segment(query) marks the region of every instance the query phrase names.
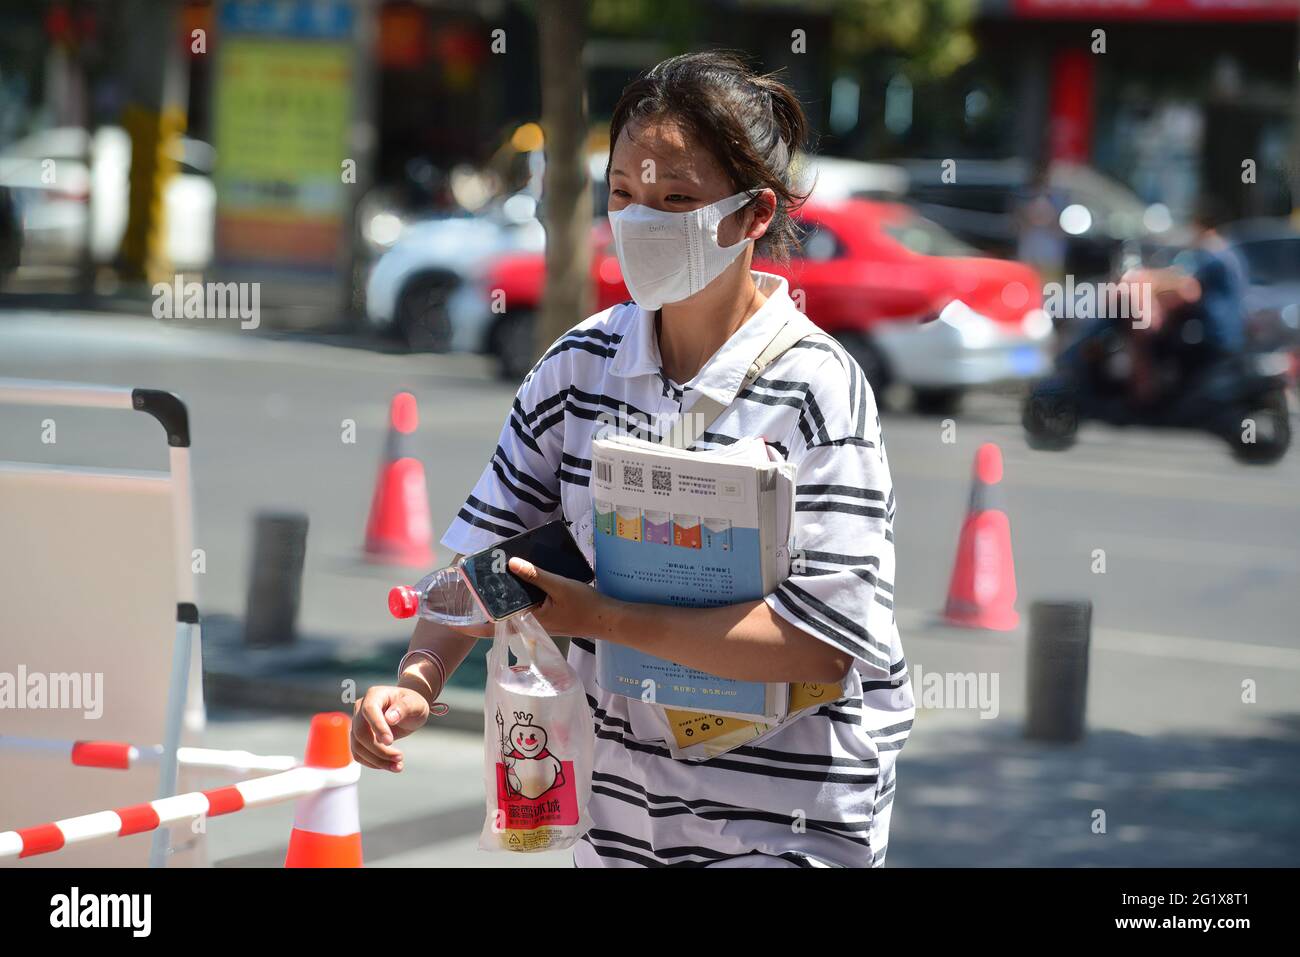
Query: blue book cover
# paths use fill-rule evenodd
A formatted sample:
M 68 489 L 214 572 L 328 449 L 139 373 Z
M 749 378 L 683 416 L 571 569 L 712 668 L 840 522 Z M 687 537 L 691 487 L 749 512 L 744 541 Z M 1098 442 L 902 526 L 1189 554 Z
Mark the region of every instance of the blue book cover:
M 597 589 L 621 600 L 693 607 L 727 605 L 761 598 L 775 587 L 790 521 L 781 521 L 782 508 L 790 509 L 789 467 L 769 460 L 763 444 L 725 450 L 721 455 L 686 452 L 625 438 L 593 441 L 593 541 Z M 598 681 L 605 690 L 669 708 L 708 712 L 752 719 L 769 719 L 784 714 L 787 685 L 721 678 L 611 642 L 598 642 Z

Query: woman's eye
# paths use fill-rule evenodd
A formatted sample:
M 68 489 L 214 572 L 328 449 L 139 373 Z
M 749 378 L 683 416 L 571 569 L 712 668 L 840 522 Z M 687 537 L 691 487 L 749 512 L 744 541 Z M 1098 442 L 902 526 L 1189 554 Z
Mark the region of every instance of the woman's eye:
M 671 194 L 664 198 L 666 202 L 677 203 L 690 202 L 691 198 L 682 194 Z
M 620 189 L 612 190 L 611 195 L 620 198 L 629 198 L 629 194 L 625 191 Z

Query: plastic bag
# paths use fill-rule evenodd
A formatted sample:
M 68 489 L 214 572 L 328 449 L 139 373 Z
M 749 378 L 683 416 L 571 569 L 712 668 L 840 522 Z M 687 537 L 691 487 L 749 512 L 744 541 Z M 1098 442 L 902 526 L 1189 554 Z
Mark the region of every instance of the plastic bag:
M 525 613 L 498 623 L 487 661 L 488 671 L 484 710 L 485 721 L 484 776 L 487 815 L 478 846 L 485 850 L 530 852 L 570 848 L 590 826 L 587 810 L 590 795 L 594 743 L 593 720 L 582 683 L 533 614 Z M 509 665 L 508 649 L 515 653 L 517 664 Z

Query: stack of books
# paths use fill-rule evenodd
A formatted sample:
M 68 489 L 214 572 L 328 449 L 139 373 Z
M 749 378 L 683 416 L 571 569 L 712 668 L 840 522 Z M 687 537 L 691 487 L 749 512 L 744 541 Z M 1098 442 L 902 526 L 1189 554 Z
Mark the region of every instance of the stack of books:
M 789 574 L 795 480 L 794 468 L 760 438 L 745 438 L 721 449 L 695 452 L 620 435 L 596 437 L 592 449 L 592 485 L 596 587 L 601 593 L 627 601 L 695 607 L 727 605 L 757 600 L 772 592 Z M 675 758 L 702 761 L 763 737 L 804 710 L 840 698 L 840 685 L 768 683 L 721 678 L 611 642 L 597 642 L 597 680 L 603 689 L 653 705 L 662 722 L 663 740 Z

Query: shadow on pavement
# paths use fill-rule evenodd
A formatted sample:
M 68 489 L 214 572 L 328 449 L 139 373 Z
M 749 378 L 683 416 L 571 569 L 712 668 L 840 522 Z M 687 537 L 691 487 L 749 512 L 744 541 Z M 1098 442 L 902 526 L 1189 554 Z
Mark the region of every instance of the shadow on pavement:
M 891 827 L 889 866 L 1170 866 L 1175 867 L 1294 866 L 1300 858 L 1300 819 L 1293 810 L 1300 785 L 1300 715 L 1289 714 L 1269 720 L 1271 734 L 1252 736 L 1135 735 L 1113 730 L 1092 731 L 1081 744 L 1058 748 L 1024 740 L 1013 727 L 945 732 L 945 753 L 900 757 L 898 799 Z M 1105 833 L 1092 833 L 1097 810 L 1105 813 Z

